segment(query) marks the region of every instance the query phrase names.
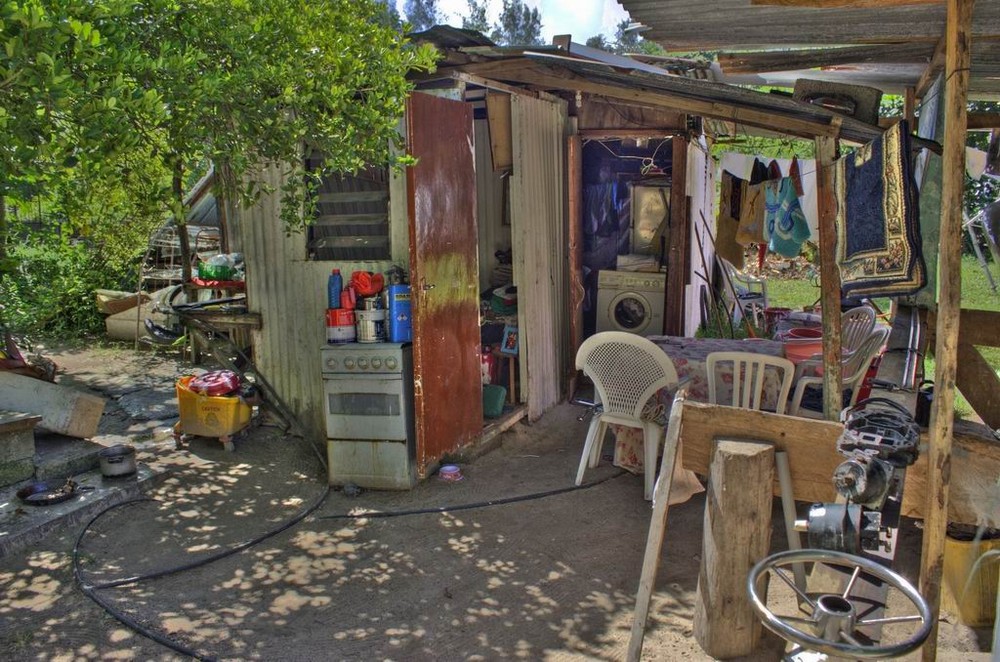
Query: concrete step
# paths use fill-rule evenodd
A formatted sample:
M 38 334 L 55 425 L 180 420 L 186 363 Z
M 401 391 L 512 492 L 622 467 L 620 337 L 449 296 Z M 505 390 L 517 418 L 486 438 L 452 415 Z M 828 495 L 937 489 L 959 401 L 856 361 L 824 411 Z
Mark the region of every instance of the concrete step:
M 99 467 L 99 453 L 105 446 L 91 441 L 55 434 L 43 434 L 36 431 L 34 460 L 35 468 L 35 478 L 41 480 L 51 480 L 70 477 Z

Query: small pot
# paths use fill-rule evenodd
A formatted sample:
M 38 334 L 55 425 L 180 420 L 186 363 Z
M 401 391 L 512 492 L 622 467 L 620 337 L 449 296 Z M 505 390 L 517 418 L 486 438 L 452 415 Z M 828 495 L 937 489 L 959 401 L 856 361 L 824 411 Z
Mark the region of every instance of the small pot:
M 99 452 L 100 469 L 104 477 L 113 477 L 124 476 L 134 474 L 137 470 L 134 447 L 126 444 L 119 444 L 104 449 Z

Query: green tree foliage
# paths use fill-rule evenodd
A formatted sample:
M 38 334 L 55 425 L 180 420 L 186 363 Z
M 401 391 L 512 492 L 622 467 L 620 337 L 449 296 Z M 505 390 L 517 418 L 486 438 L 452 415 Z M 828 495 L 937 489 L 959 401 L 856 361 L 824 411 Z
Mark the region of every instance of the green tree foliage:
M 499 20 L 493 27 L 490 38 L 497 43 L 503 45 L 542 45 L 541 30 L 541 17 L 538 9 L 528 7 L 522 0 L 503 0 Z
M 599 34 L 591 37 L 586 40 L 585 44 L 587 47 L 594 48 L 606 51 L 610 51 L 614 50 L 613 45 L 607 41 L 604 35 Z
M 0 202 L 43 196 L 48 204 L 60 206 L 60 238 L 66 246 L 66 226 L 80 219 L 75 235 L 88 250 L 118 251 L 88 228 L 106 228 L 141 217 L 162 218 L 167 209 L 183 220 L 182 202 L 192 163 L 216 163 L 228 194 L 248 203 L 262 190 L 254 175 L 261 163 L 285 163 L 289 183 L 284 192 L 282 217 L 291 229 L 303 223 L 303 208 L 312 179 L 301 167 L 303 147 L 322 156 L 323 170 L 353 171 L 371 162 L 392 163 L 390 144 L 398 138 L 397 124 L 411 86 L 405 78 L 409 69 L 433 67 L 434 49 L 410 45 L 393 25 L 391 7 L 378 0 L 330 0 L 322 3 L 291 0 L 96 0 L 7 0 L 0 8 L 0 127 L 4 131 L 5 149 L 0 150 Z M 19 237 L 4 227 L 6 204 L 0 204 L 0 247 Z M 118 200 L 101 208 L 100 200 Z
M 640 32 L 629 28 L 634 24 L 629 20 L 623 20 L 617 24 L 614 39 L 610 41 L 603 35 L 596 35 L 586 40 L 586 45 L 618 54 L 664 55 L 666 51 L 657 43 L 642 38 Z
M 426 30 L 440 23 L 441 18 L 437 5 L 437 0 L 406 0 L 404 7 L 404 13 L 412 31 L 415 32 Z
M 490 33 L 491 27 L 487 12 L 487 8 L 485 0 L 467 0 L 467 11 L 462 17 L 462 25 L 463 29 L 472 30 L 485 34 Z

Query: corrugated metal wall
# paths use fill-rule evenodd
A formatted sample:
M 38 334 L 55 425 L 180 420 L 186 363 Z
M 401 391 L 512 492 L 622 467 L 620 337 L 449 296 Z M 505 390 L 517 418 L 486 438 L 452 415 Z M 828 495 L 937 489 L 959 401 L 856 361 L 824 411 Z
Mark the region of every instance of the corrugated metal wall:
M 716 167 L 714 162 L 708 153 L 708 146 L 704 136 L 691 139 L 688 146 L 687 179 L 687 192 L 690 197 L 691 231 L 692 235 L 689 242 L 691 271 L 690 280 L 685 296 L 685 312 L 684 335 L 693 337 L 701 322 L 701 289 L 710 287 L 707 283 L 711 280 L 714 261 L 714 249 L 713 238 L 715 234 L 717 198 L 715 184 Z M 707 269 L 709 273 L 703 278 L 698 275 Z M 699 256 L 699 246 L 704 254 Z
M 511 225 L 514 244 L 514 276 L 518 291 L 518 305 L 522 378 L 522 401 L 527 391 L 528 420 L 536 420 L 548 409 L 560 401 L 562 392 L 563 357 L 567 355 L 567 234 L 564 208 L 565 192 L 565 141 L 566 112 L 565 104 L 512 95 L 513 172 L 511 179 Z
M 511 227 L 503 224 L 504 195 L 503 180 L 500 175 L 493 170 L 488 122 L 484 119 L 475 121 L 475 143 L 477 202 L 477 219 L 479 235 L 479 292 L 489 288 L 491 272 L 498 263 L 494 255 L 496 251 L 509 249 L 511 245 Z
M 311 261 L 307 259 L 306 236 L 301 232 L 287 234 L 280 219 L 280 192 L 283 176 L 280 167 L 268 166 L 263 173 L 266 184 L 276 192 L 263 195 L 253 208 L 240 210 L 236 215 L 240 244 L 245 257 L 248 305 L 251 311 L 260 313 L 263 321 L 262 328 L 253 333 L 254 359 L 257 367 L 293 411 L 300 416 L 300 423 L 318 439 L 325 438 L 323 418 L 323 395 L 319 350 L 326 343 L 325 310 L 327 306 L 326 283 L 331 269 L 338 266 L 347 278 L 355 270 L 384 271 L 392 264 L 388 261 L 366 262 L 343 262 Z M 390 223 L 393 227 L 393 255 L 397 264 L 408 265 L 405 214 L 398 218 L 397 205 L 390 204 Z M 405 180 L 394 174 L 389 194 L 405 202 Z M 401 223 L 402 233 L 397 229 Z

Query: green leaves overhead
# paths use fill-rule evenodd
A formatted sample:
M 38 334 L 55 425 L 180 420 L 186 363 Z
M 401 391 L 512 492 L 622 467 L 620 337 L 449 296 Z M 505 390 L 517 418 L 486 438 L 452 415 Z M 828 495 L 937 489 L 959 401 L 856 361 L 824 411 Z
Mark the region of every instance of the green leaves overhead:
M 140 0 L 0 0 L 0 130 L 4 130 L 7 144 L 0 149 L 0 196 L 8 195 L 22 183 L 45 181 L 54 186 L 85 171 L 90 177 L 111 176 L 124 153 L 139 153 L 161 162 L 167 173 L 207 159 L 222 165 L 232 180 L 251 178 L 254 168 L 264 162 L 300 163 L 302 147 L 324 154 L 327 169 L 354 170 L 370 162 L 391 162 L 389 148 L 411 87 L 405 78 L 408 70 L 433 66 L 433 49 L 413 46 L 382 20 L 385 8 L 373 0 Z M 301 186 L 292 186 L 284 218 L 302 221 L 294 196 L 301 198 Z

